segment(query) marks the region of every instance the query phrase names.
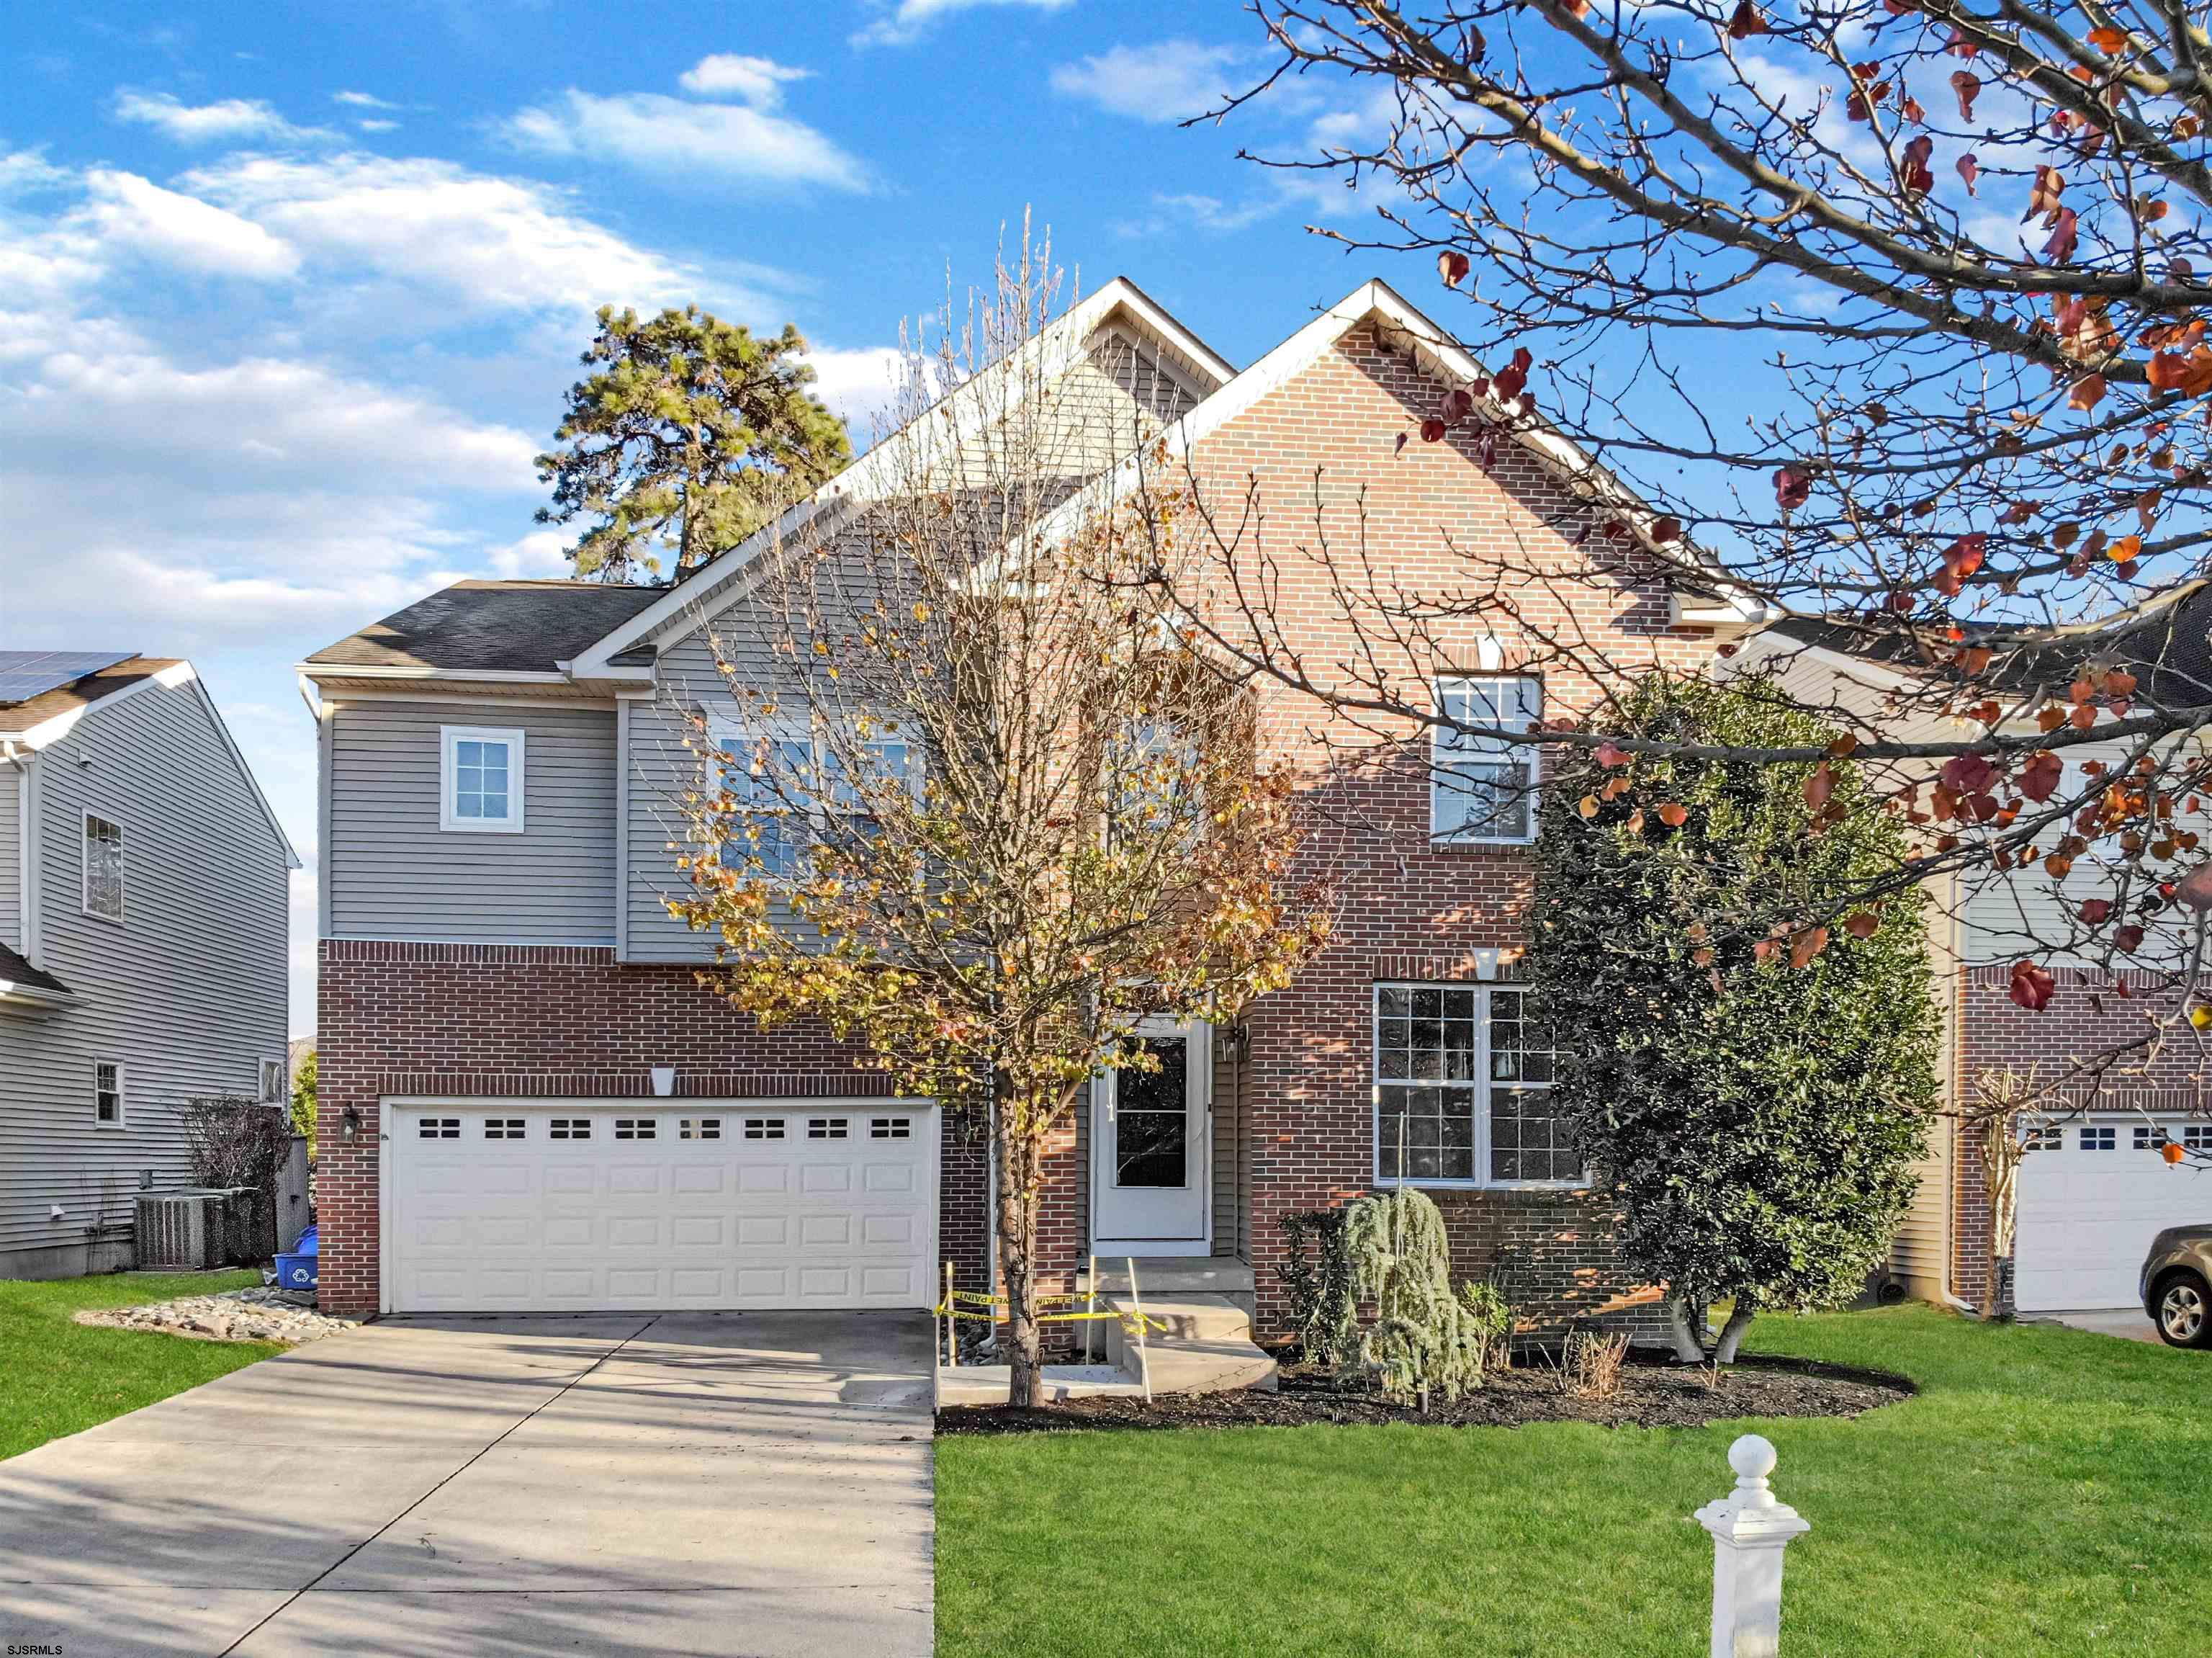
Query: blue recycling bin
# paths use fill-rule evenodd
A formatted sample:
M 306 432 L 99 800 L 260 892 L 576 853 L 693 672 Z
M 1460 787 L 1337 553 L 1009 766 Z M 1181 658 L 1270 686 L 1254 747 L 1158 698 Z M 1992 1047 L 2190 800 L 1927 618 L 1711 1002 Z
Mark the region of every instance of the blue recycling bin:
M 310 1226 L 301 1235 L 293 1252 L 276 1255 L 274 1261 L 278 1287 L 289 1291 L 313 1292 L 318 1289 L 319 1258 L 319 1227 Z

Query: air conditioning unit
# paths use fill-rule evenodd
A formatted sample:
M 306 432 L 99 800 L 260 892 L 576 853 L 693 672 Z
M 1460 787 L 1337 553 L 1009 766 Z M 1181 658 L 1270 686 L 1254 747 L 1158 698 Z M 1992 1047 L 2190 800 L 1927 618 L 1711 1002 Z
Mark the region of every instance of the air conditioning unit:
M 153 1271 L 196 1271 L 218 1265 L 226 1241 L 222 1195 L 198 1189 L 142 1192 L 136 1198 L 136 1253 L 138 1270 Z

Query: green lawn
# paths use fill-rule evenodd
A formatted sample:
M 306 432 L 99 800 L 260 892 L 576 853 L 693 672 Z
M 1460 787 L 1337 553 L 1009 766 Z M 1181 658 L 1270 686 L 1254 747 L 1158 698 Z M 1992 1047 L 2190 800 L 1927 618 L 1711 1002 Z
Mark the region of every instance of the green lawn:
M 1712 1545 L 1686 1515 L 1728 1489 L 1727 1444 L 1753 1425 L 1778 1447 L 1776 1490 L 1814 1523 L 1787 1561 L 1783 1658 L 1967 1658 L 1967 1655 L 2202 1654 L 2212 1637 L 2212 1357 L 2062 1329 L 1986 1326 L 1915 1307 L 1805 1319 L 1763 1318 L 1750 1346 L 1905 1373 L 1920 1383 L 1919 1397 L 1858 1419 L 1725 1423 L 1705 1429 L 1310 1428 L 948 1438 L 937 1443 L 939 1651 L 945 1658 L 1006 1655 L 1452 1655 L 1680 1658 L 1705 1649 Z
M 123 1274 L 48 1282 L 0 1281 L 0 1458 L 11 1457 L 49 1440 L 75 1432 L 209 1381 L 283 1350 L 276 1344 L 219 1343 L 76 1325 L 70 1316 L 79 1308 L 125 1306 L 259 1283 L 258 1271 L 193 1274 Z

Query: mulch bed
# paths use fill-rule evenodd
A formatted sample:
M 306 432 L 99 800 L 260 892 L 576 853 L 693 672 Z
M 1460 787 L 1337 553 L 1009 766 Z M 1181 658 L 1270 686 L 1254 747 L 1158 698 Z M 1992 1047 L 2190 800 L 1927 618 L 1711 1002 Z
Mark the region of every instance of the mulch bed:
M 1018 1410 L 1007 1405 L 951 1407 L 936 1413 L 939 1435 L 1045 1432 L 1084 1429 L 1158 1429 L 1405 1423 L 1442 1427 L 1516 1426 L 1531 1423 L 1577 1421 L 1604 1426 L 1696 1427 L 1717 1420 L 1753 1417 L 1850 1417 L 1909 1398 L 1915 1390 L 1909 1380 L 1881 1373 L 1782 1358 L 1747 1358 L 1725 1371 L 1633 1360 L 1623 1368 L 1617 1393 L 1601 1399 L 1563 1391 L 1557 1372 L 1539 1359 L 1491 1379 L 1483 1389 L 1452 1404 L 1437 1403 L 1426 1413 L 1327 1374 L 1285 1366 L 1279 1391 L 1160 1396 L 1150 1404 L 1125 1395 L 1081 1398 L 1046 1407 Z

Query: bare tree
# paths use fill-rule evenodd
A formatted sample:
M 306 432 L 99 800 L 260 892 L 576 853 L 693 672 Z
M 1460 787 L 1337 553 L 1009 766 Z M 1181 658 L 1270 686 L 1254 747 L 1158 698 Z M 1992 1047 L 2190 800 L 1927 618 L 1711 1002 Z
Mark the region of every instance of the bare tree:
M 1265 79 L 1214 113 L 1226 119 L 1293 79 L 1343 79 L 1383 113 L 1379 137 L 1267 163 L 1340 176 L 1376 204 L 1373 232 L 1322 231 L 1352 247 L 1433 253 L 1450 321 L 1482 361 L 1397 441 L 1462 444 L 1487 465 L 1516 442 L 1536 448 L 1565 486 L 1548 527 L 1588 552 L 1593 568 L 1571 573 L 1521 543 L 1454 545 L 1457 574 L 1419 588 L 1365 549 L 1312 539 L 1270 556 L 1311 560 L 1359 636 L 1355 648 L 1314 650 L 1282 626 L 1249 545 L 1255 503 L 1208 503 L 1224 554 L 1193 589 L 1215 597 L 1234 565 L 1232 619 L 1206 626 L 1215 649 L 1383 729 L 1413 721 L 1483 745 L 1549 745 L 1555 783 L 1598 792 L 1620 769 L 1675 757 L 1805 765 L 1815 751 L 1691 751 L 1608 730 L 1608 706 L 1643 665 L 1612 660 L 1598 639 L 1546 622 L 1562 579 L 1671 590 L 1686 616 L 1720 617 L 1757 642 L 1721 647 L 1806 699 L 1916 829 L 1909 856 L 1867 893 L 1837 895 L 1836 912 L 1913 882 L 1955 893 L 2032 878 L 2057 894 L 2019 942 L 2014 1000 L 2039 1008 L 2057 955 L 2105 969 L 2144 1016 L 2088 1067 L 2142 1066 L 2170 1039 L 2197 1040 L 2212 878 L 2199 838 L 2212 694 L 2212 590 L 2206 587 L 2212 287 L 2206 244 L 2212 51 L 2203 4 L 1869 0 L 1766 7 L 1753 0 L 1437 0 L 1415 12 L 1365 0 L 1255 0 L 1277 58 Z M 1591 707 L 1533 727 L 1407 697 L 1408 673 L 1471 615 L 1510 627 L 1535 667 L 1600 687 Z M 1890 670 L 1866 695 L 1819 690 L 1815 645 Z M 1162 577 L 1173 614 L 1221 616 Z M 2069 876 L 2094 848 L 2102 879 L 2093 893 Z
M 898 430 L 841 481 L 838 503 L 811 515 L 763 563 L 752 598 L 716 624 L 714 648 L 729 695 L 692 727 L 708 771 L 690 813 L 692 897 L 671 907 L 721 941 L 712 982 L 733 1004 L 770 1022 L 811 1015 L 862 1047 L 902 1091 L 988 1112 L 996 1169 L 998 1263 L 1008 1299 L 1013 1402 L 1038 1400 L 1037 1224 L 1046 1154 L 1094 1075 L 1159 1070 L 1147 1021 L 1231 1020 L 1253 996 L 1282 986 L 1330 926 L 1329 884 L 1298 859 L 1305 829 L 1291 777 L 1259 763 L 1248 698 L 1127 591 L 1135 560 L 1157 561 L 1172 535 L 1164 497 L 1096 511 L 1078 489 L 1152 430 L 1145 363 L 1097 357 L 1060 320 L 1048 251 L 1027 248 L 963 320 L 948 308 L 934 357 L 914 357 Z

